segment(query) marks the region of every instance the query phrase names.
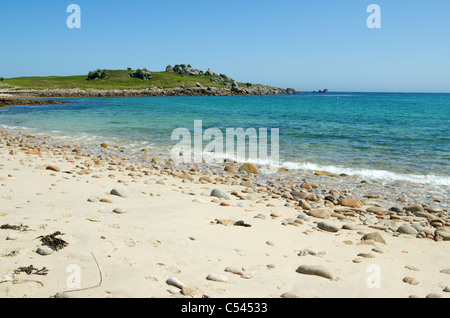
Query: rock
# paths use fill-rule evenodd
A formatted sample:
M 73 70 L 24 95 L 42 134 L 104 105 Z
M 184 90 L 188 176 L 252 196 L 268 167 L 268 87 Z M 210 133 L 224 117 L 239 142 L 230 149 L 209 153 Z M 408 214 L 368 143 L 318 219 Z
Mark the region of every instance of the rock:
M 6 238 L 6 240 L 16 240 L 18 239 L 18 235 L 14 233 L 9 234 Z
M 307 213 L 308 215 L 314 217 L 323 219 L 327 219 L 331 218 L 331 215 L 329 211 L 325 209 L 313 209 L 309 211 L 307 211 Z
M 398 232 L 402 234 L 413 235 L 417 235 L 418 233 L 418 232 L 415 228 L 408 224 L 404 225 L 403 225 L 398 228 L 397 231 Z
M 194 177 L 190 174 L 184 174 L 180 177 L 184 180 L 194 181 Z
M 376 232 L 372 232 L 365 235 L 360 239 L 363 241 L 372 240 L 376 242 L 382 243 L 383 244 L 387 244 L 386 242 L 380 233 Z
M 113 211 L 114 213 L 119 214 L 123 214 L 127 212 L 127 210 L 123 208 L 115 208 Z
M 113 189 L 112 189 L 110 193 L 111 195 L 115 195 L 123 198 L 127 198 L 129 197 L 129 193 L 124 189 L 119 188 L 115 188 Z
M 449 232 L 442 230 L 436 230 L 436 231 L 435 235 L 441 237 L 445 241 L 450 241 L 450 232 Z
M 407 283 L 411 285 L 418 285 L 419 283 L 420 282 L 416 279 L 411 277 L 405 277 L 403 280 L 403 282 Z
M 100 147 L 105 148 L 110 148 L 109 144 L 105 143 L 101 143 L 100 146 Z
M 228 280 L 228 278 L 226 276 L 218 274 L 209 274 L 206 279 L 209 280 L 217 282 L 227 282 Z
M 225 268 L 225 272 L 229 272 L 237 275 L 244 275 L 244 271 L 241 269 L 233 266 L 229 266 Z
M 178 288 L 183 289 L 181 288 L 186 287 L 186 285 L 178 279 L 174 277 L 170 277 L 170 278 L 166 280 L 166 284 L 177 287 Z
M 40 246 L 42 247 L 37 247 L 39 248 L 35 251 L 39 254 L 44 256 L 53 254 L 54 252 L 54 250 L 49 247 L 45 246 Z
M 312 208 L 310 204 L 303 199 L 300 199 L 299 201 L 299 205 L 302 209 L 307 210 L 312 210 Z
M 210 195 L 211 196 L 219 198 L 222 198 L 227 200 L 231 200 L 231 198 L 223 191 L 219 189 L 213 189 Z
M 303 213 L 302 213 L 298 215 L 297 218 L 305 221 L 309 220 L 310 217 L 307 215 Z
M 59 172 L 61 171 L 60 168 L 54 165 L 48 165 L 47 167 L 46 165 L 46 170 L 50 170 L 52 171 Z
M 339 204 L 343 206 L 350 207 L 358 208 L 362 208 L 362 204 L 357 200 L 351 199 L 341 199 L 340 201 L 339 199 Z
M 379 214 L 384 214 L 386 213 L 386 209 L 385 209 L 381 207 L 373 206 L 366 209 L 367 213 L 368 212 Z
M 34 150 L 30 150 L 26 152 L 26 154 L 37 155 L 43 155 L 43 153 L 38 151 L 39 150 L 32 149 Z
M 246 163 L 239 168 L 239 172 L 247 172 L 253 174 L 257 174 L 259 173 L 258 169 L 252 164 L 250 163 Z
M 417 212 L 424 212 L 424 209 L 422 205 L 420 204 L 413 204 L 411 205 L 410 205 L 404 208 L 405 211 L 414 212 L 412 213 Z
M 225 166 L 224 170 L 228 172 L 235 173 L 237 174 L 238 173 L 238 169 L 235 167 L 231 166 L 227 165 L 229 166 Z
M 202 176 L 204 177 L 200 177 L 199 180 L 201 182 L 203 181 L 208 183 L 212 183 L 213 181 L 211 177 L 207 176 Z
M 357 256 L 364 258 L 375 258 L 375 256 L 371 253 L 359 253 Z
M 99 201 L 99 198 L 97 197 L 91 196 L 93 197 L 90 197 L 86 200 L 89 202 L 93 203 Z
M 339 177 L 337 176 L 339 175 L 335 174 L 325 171 L 315 171 L 315 175 L 322 176 L 335 177 Z
M 340 229 L 340 227 L 336 225 L 332 224 L 328 222 L 321 222 L 317 225 L 319 229 L 329 232 L 333 232 L 334 233 L 339 231 Z
M 331 280 L 335 280 L 336 278 L 325 268 L 321 266 L 309 265 L 303 265 L 298 267 L 297 272 L 302 273 L 300 274 L 313 275 L 323 277 Z
M 305 182 L 306 183 L 302 183 L 300 187 L 303 189 L 309 190 L 313 190 L 313 188 L 310 184 Z

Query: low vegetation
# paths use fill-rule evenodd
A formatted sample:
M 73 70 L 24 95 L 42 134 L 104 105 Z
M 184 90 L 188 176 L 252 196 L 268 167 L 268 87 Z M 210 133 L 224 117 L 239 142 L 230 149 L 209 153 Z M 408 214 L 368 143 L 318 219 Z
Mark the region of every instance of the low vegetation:
M 203 71 L 194 69 L 189 65 L 180 64 L 173 67 L 168 67 L 166 71 L 156 72 L 151 72 L 145 68 L 136 70 L 129 68 L 125 70 L 104 70 L 99 69 L 89 72 L 88 76 L 84 75 L 66 76 L 28 77 L 8 78 L 0 82 L 0 89 L 19 90 L 34 90 L 73 89 L 77 88 L 82 90 L 91 89 L 107 90 L 116 89 L 129 89 L 168 88 L 183 87 L 188 88 L 195 87 L 199 84 L 203 87 L 231 88 L 235 81 L 227 76 L 223 74 L 218 75 L 211 70 Z M 244 83 L 236 83 L 245 87 L 257 86 L 256 84 Z

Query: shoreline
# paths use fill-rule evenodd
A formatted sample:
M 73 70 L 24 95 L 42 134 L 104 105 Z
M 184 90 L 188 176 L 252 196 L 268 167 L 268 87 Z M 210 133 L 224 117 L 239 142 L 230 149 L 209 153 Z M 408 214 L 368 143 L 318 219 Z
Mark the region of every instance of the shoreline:
M 184 88 L 180 87 L 172 88 L 152 88 L 139 90 L 131 89 L 114 89 L 108 90 L 86 89 L 64 89 L 42 90 L 0 90 L 0 94 L 4 94 L 24 98 L 44 98 L 91 97 L 140 97 L 185 96 L 229 96 L 252 95 L 291 95 L 301 93 L 289 88 L 286 89 L 273 87 L 262 87 L 258 86 L 254 88 L 237 88 L 231 89 L 227 88 L 205 87 L 200 87 Z
M 283 171 L 269 179 L 259 174 L 239 171 L 243 163 L 223 162 L 213 166 L 176 164 L 151 152 L 146 154 L 150 163 L 136 162 L 121 148 L 108 145 L 99 146 L 95 154 L 70 141 L 56 141 L 49 137 L 37 137 L 1 129 L 0 134 L 0 170 L 2 190 L 1 224 L 28 226 L 28 230 L 0 229 L 2 239 L 8 238 L 0 251 L 3 265 L 0 274 L 0 294 L 4 297 L 50 297 L 67 290 L 67 266 L 74 264 L 82 268 L 82 287 L 93 286 L 99 280 L 92 254 L 97 259 L 103 275 L 103 284 L 96 288 L 64 294 L 69 297 L 137 297 L 180 298 L 203 297 L 221 298 L 338 297 L 449 297 L 444 289 L 450 285 L 446 255 L 450 252 L 450 225 L 447 203 L 441 198 L 430 198 L 433 206 L 418 201 L 413 192 L 424 190 L 420 187 L 411 188 L 410 196 L 398 197 L 399 193 L 381 183 L 363 182 L 354 176 L 335 178 L 306 171 L 294 177 L 289 171 Z M 38 237 L 57 232 L 65 233 L 61 236 L 69 245 L 46 256 L 37 254 Z M 374 264 L 381 268 L 382 288 L 370 288 L 367 284 L 367 267 Z M 46 267 L 49 271 L 46 276 L 12 274 L 17 267 L 32 265 L 36 268 Z M 322 266 L 332 279 L 304 274 L 305 266 Z M 180 288 L 172 286 L 173 276 L 187 285 Z M 225 198 L 210 196 L 216 188 Z M 124 196 L 114 195 L 112 189 L 123 190 Z M 226 282 L 210 280 L 221 276 L 226 276 Z M 372 240 L 363 239 L 365 235 L 375 233 Z M 421 284 L 411 285 L 415 278 Z M 395 204 L 398 210 L 389 210 Z

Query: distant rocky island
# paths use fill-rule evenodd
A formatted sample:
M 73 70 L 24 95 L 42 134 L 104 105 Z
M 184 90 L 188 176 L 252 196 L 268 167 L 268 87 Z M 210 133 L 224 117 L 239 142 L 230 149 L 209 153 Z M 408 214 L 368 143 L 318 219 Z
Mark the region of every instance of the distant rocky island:
M 219 74 L 210 69 L 205 71 L 193 68 L 190 64 L 178 64 L 173 66 L 169 65 L 161 72 L 151 72 L 145 68 L 134 70 L 130 68 L 126 70 L 97 70 L 89 72 L 88 76 L 61 76 L 39 77 L 28 77 L 4 79 L 0 84 L 0 96 L 5 95 L 24 98 L 77 97 L 127 97 L 150 96 L 218 96 L 241 95 L 277 95 L 296 94 L 301 93 L 292 88 L 281 88 L 258 84 L 238 82 L 224 74 Z
M 329 93 L 329 90 L 327 89 L 323 89 L 325 90 L 313 91 L 313 93 L 325 94 Z

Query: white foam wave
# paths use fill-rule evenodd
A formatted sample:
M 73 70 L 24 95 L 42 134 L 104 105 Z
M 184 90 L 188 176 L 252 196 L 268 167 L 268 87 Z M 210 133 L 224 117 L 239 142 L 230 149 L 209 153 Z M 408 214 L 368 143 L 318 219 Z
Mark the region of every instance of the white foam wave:
M 281 165 L 291 170 L 312 170 L 325 171 L 336 174 L 358 175 L 365 178 L 376 179 L 380 179 L 394 181 L 404 181 L 416 183 L 428 184 L 438 186 L 450 186 L 450 177 L 430 174 L 431 175 L 409 174 L 398 173 L 385 170 L 343 167 L 330 165 L 321 165 L 307 162 L 303 163 L 290 162 L 286 162 Z

